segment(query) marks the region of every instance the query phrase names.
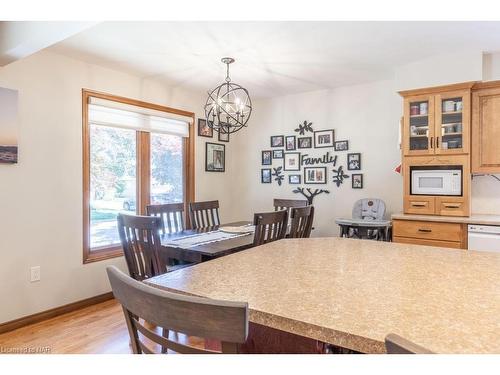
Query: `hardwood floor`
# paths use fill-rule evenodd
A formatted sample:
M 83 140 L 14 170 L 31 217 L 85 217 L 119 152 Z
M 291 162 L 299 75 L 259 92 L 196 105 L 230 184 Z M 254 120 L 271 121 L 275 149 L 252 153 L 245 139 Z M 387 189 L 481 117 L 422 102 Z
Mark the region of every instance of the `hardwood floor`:
M 17 329 L 13 331 L 0 335 L 0 353 L 19 352 L 32 352 L 66 354 L 102 354 L 124 354 L 131 353 L 128 333 L 123 315 L 122 308 L 116 300 L 110 300 L 41 322 Z M 170 333 L 176 340 L 186 340 L 185 336 L 181 334 Z M 200 340 L 190 339 L 190 345 L 201 345 Z

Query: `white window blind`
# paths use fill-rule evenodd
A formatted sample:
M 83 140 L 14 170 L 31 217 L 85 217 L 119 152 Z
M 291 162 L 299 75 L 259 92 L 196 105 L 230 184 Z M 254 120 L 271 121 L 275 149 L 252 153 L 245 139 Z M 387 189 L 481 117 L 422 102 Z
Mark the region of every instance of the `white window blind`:
M 170 113 L 122 103 L 94 97 L 90 97 L 88 119 L 89 123 L 99 125 L 129 129 L 140 131 L 160 133 L 180 136 L 185 137 L 189 137 L 189 125 L 192 121 L 192 117 L 179 115 Z

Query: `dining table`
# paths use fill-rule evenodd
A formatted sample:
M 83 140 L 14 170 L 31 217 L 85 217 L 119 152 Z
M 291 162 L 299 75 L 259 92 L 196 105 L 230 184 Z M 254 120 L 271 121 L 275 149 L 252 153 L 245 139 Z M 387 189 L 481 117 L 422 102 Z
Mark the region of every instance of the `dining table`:
M 161 256 L 165 258 L 174 259 L 184 262 L 193 263 L 198 263 L 213 259 L 247 249 L 253 246 L 253 227 L 251 222 L 245 221 L 238 221 L 225 224 L 195 229 L 187 229 L 179 232 L 162 234 L 160 238 L 161 242 Z M 248 228 L 248 232 L 238 233 L 232 233 L 224 232 L 224 228 Z
M 173 292 L 221 300 L 248 302 L 250 323 L 362 353 L 385 353 L 384 339 L 388 333 L 395 333 L 436 353 L 500 353 L 500 254 L 406 244 L 332 237 L 328 238 L 284 239 L 151 278 L 144 282 L 154 287 Z

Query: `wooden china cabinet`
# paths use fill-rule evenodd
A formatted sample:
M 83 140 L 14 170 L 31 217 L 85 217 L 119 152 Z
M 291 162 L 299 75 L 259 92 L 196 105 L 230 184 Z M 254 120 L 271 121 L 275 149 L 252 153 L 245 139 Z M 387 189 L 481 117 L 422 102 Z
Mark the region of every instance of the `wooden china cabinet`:
M 405 217 L 393 220 L 393 242 L 409 243 L 454 248 L 467 249 L 467 219 L 454 220 L 445 218 L 455 216 L 468 217 L 470 213 L 471 190 L 471 173 L 486 174 L 500 174 L 500 80 L 489 82 L 472 82 L 399 92 L 404 99 L 402 137 L 402 171 L 404 182 L 403 204 Z M 411 171 L 440 169 L 462 169 L 462 194 L 456 196 L 412 194 L 411 181 Z
M 457 84 L 414 90 L 403 91 L 399 93 L 404 99 L 402 139 L 402 152 L 403 156 L 402 169 L 404 181 L 404 213 L 411 214 L 443 215 L 452 216 L 468 216 L 470 212 L 470 145 L 471 123 L 471 91 L 475 82 Z M 438 167 L 447 165 L 462 166 L 463 183 L 461 196 L 439 196 L 411 195 L 410 182 L 410 167 L 415 166 L 434 166 Z
M 399 92 L 404 98 L 403 145 L 403 156 L 434 155 L 454 155 L 469 154 L 470 144 L 471 89 L 474 83 L 470 83 L 453 85 L 424 89 Z

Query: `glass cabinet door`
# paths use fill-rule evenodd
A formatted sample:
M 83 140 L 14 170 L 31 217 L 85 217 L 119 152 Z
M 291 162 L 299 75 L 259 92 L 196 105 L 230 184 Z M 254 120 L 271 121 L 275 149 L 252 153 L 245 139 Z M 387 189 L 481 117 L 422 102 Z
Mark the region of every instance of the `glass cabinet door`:
M 415 154 L 413 155 L 434 153 L 433 146 L 434 135 L 433 116 L 434 109 L 433 106 L 433 98 L 428 96 L 423 97 L 417 97 L 405 99 L 405 154 L 410 155 Z
M 436 139 L 436 153 L 441 154 L 460 154 L 468 151 L 469 133 L 469 101 L 470 103 L 469 93 L 459 92 L 437 95 L 436 106 L 436 131 L 435 135 Z

